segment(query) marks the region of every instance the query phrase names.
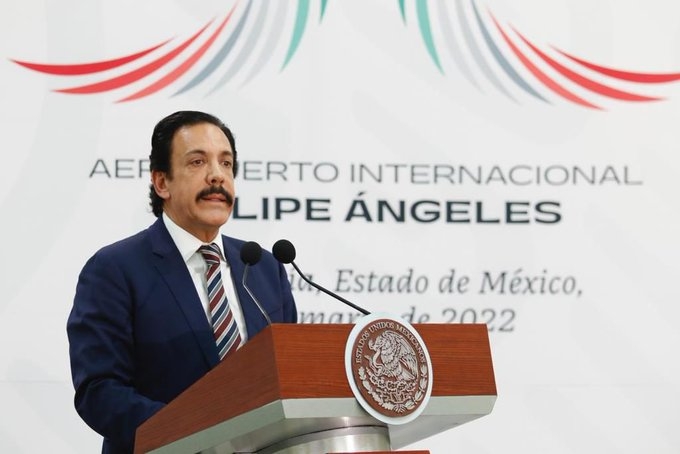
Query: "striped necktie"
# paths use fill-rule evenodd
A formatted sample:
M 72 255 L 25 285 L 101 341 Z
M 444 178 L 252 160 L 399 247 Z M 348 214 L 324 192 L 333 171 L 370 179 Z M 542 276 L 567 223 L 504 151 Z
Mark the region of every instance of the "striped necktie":
M 220 268 L 220 251 L 218 247 L 214 242 L 209 245 L 203 245 L 198 250 L 203 257 L 207 265 L 206 279 L 210 313 L 213 330 L 220 360 L 233 351 L 237 349 L 240 344 L 241 340 L 237 324 L 229 307 L 224 288 Z

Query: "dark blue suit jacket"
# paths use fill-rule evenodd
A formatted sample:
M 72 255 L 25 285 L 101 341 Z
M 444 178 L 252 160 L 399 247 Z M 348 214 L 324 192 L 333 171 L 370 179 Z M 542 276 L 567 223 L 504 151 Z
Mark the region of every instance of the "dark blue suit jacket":
M 161 218 L 145 231 L 101 249 L 86 263 L 79 277 L 73 306 L 67 325 L 76 409 L 85 422 L 104 437 L 103 453 L 130 453 L 133 449 L 136 428 L 218 363 L 218 354 L 211 328 L 187 268 L 163 222 Z M 297 315 L 295 304 L 284 268 L 270 253 L 264 251 L 261 261 L 250 268 L 247 283 L 274 322 L 296 322 Z M 244 268 L 239 256 L 243 241 L 223 236 L 224 248 L 244 315 L 249 339 L 266 326 L 266 321 L 241 284 Z

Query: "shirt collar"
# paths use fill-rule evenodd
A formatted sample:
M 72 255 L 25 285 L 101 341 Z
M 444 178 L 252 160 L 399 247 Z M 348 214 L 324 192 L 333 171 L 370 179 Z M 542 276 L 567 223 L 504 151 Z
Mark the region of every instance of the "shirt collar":
M 162 215 L 162 219 L 168 231 L 183 259 L 186 262 L 197 252 L 198 248 L 206 243 L 197 238 L 179 226 L 168 216 L 167 217 L 164 212 Z M 218 247 L 223 260 L 224 260 L 226 256 L 223 249 L 223 245 L 219 232 L 216 237 L 211 241 L 206 244 L 215 243 Z

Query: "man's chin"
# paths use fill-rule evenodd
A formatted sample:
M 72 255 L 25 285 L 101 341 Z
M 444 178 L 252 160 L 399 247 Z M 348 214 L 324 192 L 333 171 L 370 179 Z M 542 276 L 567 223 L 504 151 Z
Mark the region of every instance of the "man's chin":
M 216 227 L 220 227 L 227 222 L 231 214 L 231 209 L 225 206 L 220 208 L 216 208 L 204 211 L 204 221 L 208 224 Z

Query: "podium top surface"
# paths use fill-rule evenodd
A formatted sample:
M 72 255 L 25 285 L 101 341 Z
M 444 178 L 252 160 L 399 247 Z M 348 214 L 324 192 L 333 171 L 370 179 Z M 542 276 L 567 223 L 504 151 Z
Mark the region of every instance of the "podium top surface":
M 231 355 L 146 422 L 137 431 L 136 452 L 146 452 L 217 425 L 275 402 L 293 399 L 320 399 L 355 399 L 345 373 L 345 346 L 353 324 L 273 324 L 254 337 L 240 349 Z M 486 325 L 478 324 L 414 324 L 427 347 L 432 361 L 433 379 L 432 398 L 443 397 L 485 396 L 496 398 L 496 388 Z

